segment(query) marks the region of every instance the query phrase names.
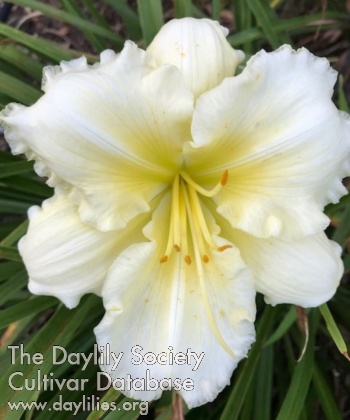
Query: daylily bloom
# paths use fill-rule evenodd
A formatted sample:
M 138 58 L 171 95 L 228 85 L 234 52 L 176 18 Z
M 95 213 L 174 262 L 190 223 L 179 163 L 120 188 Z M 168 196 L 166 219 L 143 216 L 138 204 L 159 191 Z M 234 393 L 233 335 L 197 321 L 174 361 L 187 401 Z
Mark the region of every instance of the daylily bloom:
M 194 390 L 179 390 L 190 408 L 213 400 L 229 381 L 233 370 L 254 341 L 255 291 L 265 294 L 265 301 L 274 305 L 283 302 L 312 308 L 332 298 L 343 272 L 339 246 L 326 238 L 324 230 L 330 221 L 322 210 L 327 203 L 336 202 L 347 192 L 340 180 L 349 173 L 350 125 L 347 115 L 337 110 L 331 100 L 336 73 L 325 59 L 317 58 L 305 49 L 295 50 L 285 45 L 273 53 L 260 52 L 250 59 L 242 73 L 234 76 L 236 68 L 243 58 L 243 53 L 232 49 L 226 40 L 227 31 L 216 22 L 186 18 L 172 21 L 164 26 L 145 52 L 128 40 L 120 54 L 104 51 L 98 64 L 89 67 L 84 57 L 45 69 L 43 83 L 44 96 L 28 108 L 15 104 L 8 105 L 0 117 L 13 154 L 24 154 L 35 163 L 35 169 L 56 190 L 52 198 L 29 210 L 29 233 L 19 242 L 19 249 L 29 274 L 29 288 L 34 294 L 55 295 L 72 309 L 84 293 L 93 292 L 103 297 L 106 314 L 95 331 L 99 345 L 110 344 L 113 353 L 125 352 L 116 370 L 102 364 L 102 368 L 114 378 L 145 378 L 147 369 L 153 379 L 193 379 Z M 196 370 L 194 357 L 182 365 L 160 359 L 154 364 L 139 363 L 131 351 L 136 345 L 140 353 L 168 354 L 191 351 L 206 354 Z M 147 391 L 131 389 L 126 394 L 146 401 L 159 398 L 161 389 Z

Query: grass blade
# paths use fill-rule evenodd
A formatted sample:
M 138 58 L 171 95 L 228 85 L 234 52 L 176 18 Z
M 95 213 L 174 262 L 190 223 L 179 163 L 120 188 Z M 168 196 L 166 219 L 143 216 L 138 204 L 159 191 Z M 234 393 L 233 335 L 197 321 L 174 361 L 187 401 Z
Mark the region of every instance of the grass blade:
M 38 90 L 34 88 L 26 83 L 10 75 L 0 71 L 0 92 L 12 98 L 14 101 L 29 105 L 37 101 L 42 93 Z
M 58 299 L 51 297 L 34 297 L 23 302 L 21 302 L 6 309 L 0 311 L 0 328 L 4 328 L 14 322 L 16 322 L 30 315 L 34 315 L 59 303 Z
M 33 163 L 28 161 L 23 161 L 21 162 L 1 164 L 0 165 L 0 179 L 3 178 L 11 176 L 25 173 L 30 172 L 33 170 Z
M 326 303 L 319 307 L 320 312 L 322 315 L 326 323 L 327 328 L 332 338 L 338 349 L 343 355 L 345 357 L 349 360 L 350 360 L 350 355 L 349 357 L 347 346 L 339 330 L 329 309 Z
M 136 41 L 142 38 L 142 32 L 139 19 L 137 15 L 134 11 L 126 2 L 126 0 L 105 0 L 105 2 L 115 9 L 121 17 L 126 28 L 129 33 L 130 38 Z
M 305 400 L 307 396 L 313 373 L 314 359 L 314 343 L 316 327 L 317 311 L 312 311 L 310 318 L 310 332 L 308 346 L 302 360 L 300 361 L 295 369 L 288 391 L 277 417 L 277 420 L 299 420 L 303 409 Z
M 264 312 L 259 321 L 257 329 L 257 339 L 249 353 L 248 358 L 245 362 L 234 384 L 234 386 L 226 405 L 221 417 L 220 420 L 233 420 L 238 419 L 240 412 L 251 382 L 258 365 L 259 359 L 259 354 L 263 346 L 271 324 L 273 316 L 273 310 L 271 306 L 266 306 Z
M 174 4 L 175 12 L 175 17 L 178 18 L 188 17 L 192 16 L 192 4 L 191 0 L 175 0 Z
M 276 15 L 269 5 L 269 3 L 264 0 L 248 0 L 247 2 L 258 23 L 267 39 L 271 45 L 275 49 L 285 43 L 291 44 L 292 43 L 290 39 L 285 32 L 278 33 L 274 28 L 274 24 L 277 20 Z
M 144 40 L 146 45 L 150 44 L 156 34 L 162 26 L 164 22 L 163 18 L 162 5 L 161 0 L 138 0 L 137 2 L 140 21 Z
M 331 391 L 327 383 L 327 381 L 322 374 L 319 368 L 315 364 L 313 374 L 313 385 L 318 395 L 318 400 L 322 407 L 327 420 L 342 420 L 343 418 L 335 401 Z
M 118 48 L 122 47 L 123 43 L 123 39 L 117 34 L 98 25 L 88 21 L 88 20 L 74 15 L 66 12 L 57 8 L 41 2 L 34 0 L 12 0 L 11 2 L 17 5 L 39 11 L 45 15 L 52 18 L 72 25 L 78 28 L 83 31 L 87 31 L 94 34 L 98 35 L 113 42 Z

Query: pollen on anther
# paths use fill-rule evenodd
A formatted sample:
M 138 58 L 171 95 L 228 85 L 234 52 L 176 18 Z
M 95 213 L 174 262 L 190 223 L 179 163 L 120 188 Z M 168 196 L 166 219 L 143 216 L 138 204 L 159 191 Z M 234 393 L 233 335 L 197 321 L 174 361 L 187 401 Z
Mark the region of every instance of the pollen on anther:
M 175 244 L 174 247 L 174 248 L 177 252 L 181 252 L 179 251 L 181 250 L 179 245 Z
M 209 258 L 208 255 L 204 254 L 206 255 L 203 255 L 203 259 L 202 257 L 204 263 L 208 263 L 209 262 Z
M 185 261 L 189 266 L 192 262 L 192 260 L 190 255 L 186 255 L 184 258 Z
M 226 185 L 226 184 L 228 180 L 228 170 L 225 170 L 220 180 L 220 184 L 223 186 Z
M 164 256 L 160 258 L 160 263 L 164 263 L 168 261 L 168 257 L 169 256 L 165 255 Z

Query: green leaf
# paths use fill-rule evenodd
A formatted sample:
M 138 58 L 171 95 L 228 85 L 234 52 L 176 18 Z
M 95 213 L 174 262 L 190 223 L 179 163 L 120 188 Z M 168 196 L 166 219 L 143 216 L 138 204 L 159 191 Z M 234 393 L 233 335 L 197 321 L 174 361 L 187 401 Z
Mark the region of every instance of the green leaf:
M 253 419 L 258 420 L 271 420 L 271 409 L 273 389 L 273 346 L 266 347 L 266 345 L 262 350 L 256 377 L 254 385 L 255 395 L 255 399 L 252 405 L 254 409 L 254 415 Z
M 212 0 L 212 7 L 211 18 L 214 20 L 219 20 L 221 8 L 221 0 Z
M 327 380 L 325 379 L 317 365 L 315 363 L 313 374 L 312 382 L 318 396 L 318 400 L 322 407 L 327 420 L 342 420 L 343 418 L 335 401 L 330 388 L 327 383 Z
M 15 175 L 31 172 L 33 169 L 33 164 L 32 162 L 24 161 L 20 161 L 22 162 L 0 164 L 0 178 L 3 178 Z M 0 87 L 1 89 L 1 84 Z
M 17 249 L 18 248 L 4 246 L 0 246 L 0 258 L 1 258 L 13 261 L 22 261 L 22 260 Z
M 23 267 L 22 267 L 20 271 L 10 278 L 5 282 L 2 283 L 0 287 L 0 305 L 4 304 L 6 302 L 11 298 L 16 295 L 17 292 L 23 288 L 26 284 L 28 280 L 28 277 L 26 272 Z
M 326 323 L 327 328 L 331 336 L 339 351 L 349 360 L 350 360 L 347 347 L 345 342 L 339 330 L 329 309 L 326 303 L 319 307 L 320 312 L 322 315 Z
M 235 21 L 236 27 L 236 33 L 233 37 L 239 37 L 243 30 L 246 34 L 252 26 L 255 26 L 253 14 L 247 4 L 246 0 L 232 0 L 232 4 L 234 12 Z M 246 55 L 252 55 L 255 51 L 253 45 L 249 40 L 249 36 L 246 41 L 239 42 L 243 47 Z M 259 35 L 263 36 L 261 30 L 256 31 L 261 34 Z
M 24 234 L 27 230 L 28 226 L 28 220 L 25 220 L 5 238 L 0 242 L 0 245 L 5 246 L 10 246 L 17 242 Z
M 90 33 L 95 34 L 112 41 L 119 47 L 122 47 L 123 43 L 123 39 L 117 34 L 86 19 L 74 15 L 47 4 L 34 0 L 13 0 L 10 2 L 20 6 L 29 8 L 33 10 L 37 10 L 41 12 L 45 15 L 52 18 L 72 25 L 78 28 L 83 31 L 87 31 Z
M 279 33 L 274 29 L 274 25 L 277 20 L 276 14 L 270 7 L 268 2 L 264 0 L 247 0 L 247 4 L 248 4 L 258 23 L 267 39 L 273 48 L 277 48 L 281 45 L 285 43 L 291 44 L 292 43 L 289 37 L 283 32 Z
M 277 420 L 299 420 L 303 409 L 313 374 L 314 358 L 314 341 L 316 329 L 316 319 L 317 312 L 315 311 L 311 313 L 310 320 L 310 332 L 308 345 L 303 358 L 298 364 L 294 371 L 288 391 L 277 417 Z
M 193 14 L 191 14 L 192 10 L 192 4 L 191 0 L 175 0 L 174 3 L 175 13 L 175 17 L 178 18 L 189 17 Z
M 162 4 L 160 0 L 138 0 L 137 3 L 140 21 L 144 40 L 147 46 L 151 42 L 164 23 L 163 16 L 162 8 Z
M 42 65 L 36 60 L 32 58 L 26 53 L 22 51 L 17 47 L 10 45 L 0 45 L 0 55 L 2 60 L 8 61 L 11 65 L 16 67 L 34 78 L 41 81 L 42 71 Z
M 130 37 L 134 40 L 138 40 L 142 37 L 142 33 L 139 19 L 136 13 L 132 9 L 126 2 L 126 0 L 105 0 L 105 2 L 115 9 L 121 17 L 129 33 Z
M 38 365 L 32 363 L 28 364 L 27 362 L 22 363 L 18 355 L 15 362 L 10 365 L 8 370 L 0 379 L 0 404 L 4 404 L 1 414 L 8 420 L 18 420 L 24 411 L 11 411 L 6 402 L 17 402 L 21 401 L 25 402 L 34 401 L 38 398 L 39 391 L 31 391 L 24 388 L 20 391 L 16 391 L 9 387 L 9 378 L 12 373 L 18 371 L 23 373 L 23 378 L 30 380 L 36 378 L 39 370 L 42 375 L 49 373 L 53 366 L 52 345 L 58 345 L 65 347 L 73 337 L 75 332 L 81 324 L 89 312 L 93 311 L 96 304 L 96 296 L 88 296 L 76 309 L 70 310 L 62 306 L 57 311 L 47 323 L 42 327 L 25 347 L 24 350 L 32 355 L 39 352 L 43 355 L 43 363 Z
M 337 242 L 342 246 L 344 246 L 346 241 L 350 234 L 350 203 L 348 203 L 343 213 L 342 218 L 340 223 L 337 227 L 332 236 L 332 240 L 336 241 Z
M 250 351 L 247 359 L 240 370 L 239 376 L 236 373 L 236 379 L 231 393 L 221 417 L 220 420 L 234 420 L 239 418 L 239 414 L 241 409 L 250 385 L 256 371 L 259 361 L 259 355 L 263 346 L 271 324 L 273 316 L 273 308 L 267 305 L 258 323 L 257 330 L 257 338 Z
M 46 184 L 41 180 L 36 177 L 20 176 L 8 177 L 0 181 L 0 190 L 2 190 L 1 186 L 5 185 L 7 192 L 10 186 L 13 192 L 13 190 L 21 192 L 24 192 L 23 199 L 30 194 L 31 197 L 38 196 L 42 198 L 46 198 L 52 196 L 54 190 Z M 4 192 L 0 191 L 0 196 Z
M 105 49 L 105 44 L 100 40 L 98 36 L 85 28 L 82 28 L 81 30 L 84 36 L 88 41 L 90 45 L 94 47 L 96 51 L 101 51 Z M 60 0 L 61 3 L 66 10 L 70 15 L 75 16 L 82 19 L 86 19 L 86 18 L 82 12 L 81 7 L 79 9 L 76 4 L 70 0 Z M 106 29 L 105 26 L 104 29 Z
M 350 109 L 349 104 L 347 100 L 346 95 L 344 91 L 344 79 L 343 75 L 340 74 L 339 76 L 338 91 L 338 103 L 339 109 L 348 113 L 350 112 Z
M 1 71 L 0 72 L 0 92 L 5 94 L 12 98 L 15 101 L 22 103 L 26 105 L 30 105 L 38 100 L 41 95 L 41 92 L 22 81 Z
M 21 302 L 6 309 L 0 311 L 0 328 L 3 328 L 14 322 L 16 322 L 30 315 L 34 315 L 48 308 L 58 304 L 58 299 L 51 297 L 43 297 L 33 297 L 23 302 Z
M 88 54 L 75 51 L 62 47 L 54 43 L 28 34 L 23 32 L 4 24 L 0 23 L 0 35 L 1 35 L 22 45 L 39 54 L 42 56 L 49 58 L 55 63 L 62 60 L 70 60 L 75 57 L 78 57 L 82 55 L 89 56 Z
M 348 24 L 346 20 L 347 18 L 345 14 L 336 12 L 327 12 L 323 13 L 319 13 L 289 19 L 282 21 L 276 21 L 271 23 L 272 30 L 278 34 L 284 33 L 301 34 L 311 32 L 315 32 L 315 29 L 322 31 L 339 28 L 342 25 L 347 26 Z M 250 42 L 260 40 L 264 40 L 266 36 L 262 30 L 258 28 L 252 28 L 246 29 L 242 28 L 240 32 L 228 36 L 228 41 L 234 46 L 238 46 Z M 333 20 L 334 23 L 320 25 L 319 22 L 325 19 Z
M 0 265 L 0 281 L 2 281 L 16 274 L 20 271 L 23 270 L 23 264 L 16 262 L 9 261 L 7 262 L 2 262 Z
M 294 308 L 295 307 L 291 307 L 287 314 L 285 316 L 280 324 L 271 336 L 267 341 L 265 345 L 266 346 L 268 346 L 274 343 L 284 336 L 290 327 L 293 325 L 297 318 L 296 312 Z

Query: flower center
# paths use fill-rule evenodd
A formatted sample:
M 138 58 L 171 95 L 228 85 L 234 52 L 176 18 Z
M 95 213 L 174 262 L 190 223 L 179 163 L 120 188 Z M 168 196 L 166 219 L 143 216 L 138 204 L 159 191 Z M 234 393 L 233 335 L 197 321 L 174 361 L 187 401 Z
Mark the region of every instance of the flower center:
M 189 266 L 192 262 L 192 257 L 189 253 L 189 244 L 188 227 L 190 233 L 193 247 L 196 257 L 199 256 L 204 263 L 209 263 L 209 258 L 207 249 L 215 249 L 221 252 L 232 246 L 230 245 L 216 246 L 211 236 L 204 216 L 202 207 L 198 196 L 212 197 L 216 195 L 227 182 L 228 178 L 228 171 L 226 170 L 222 175 L 220 180 L 216 186 L 211 190 L 207 190 L 199 185 L 184 171 L 180 171 L 176 176 L 172 185 L 172 194 L 169 236 L 164 256 L 160 258 L 160 263 L 166 263 L 174 250 L 178 252 L 182 251 L 185 261 Z

